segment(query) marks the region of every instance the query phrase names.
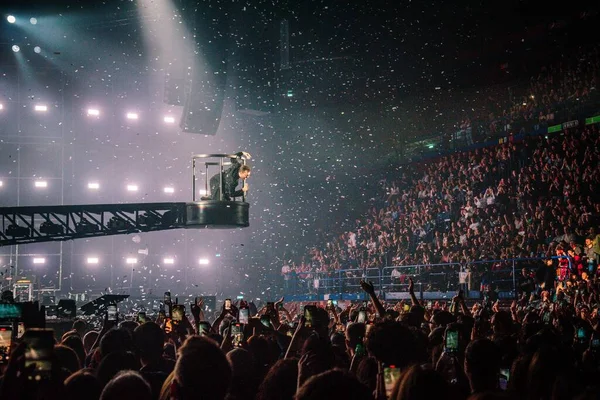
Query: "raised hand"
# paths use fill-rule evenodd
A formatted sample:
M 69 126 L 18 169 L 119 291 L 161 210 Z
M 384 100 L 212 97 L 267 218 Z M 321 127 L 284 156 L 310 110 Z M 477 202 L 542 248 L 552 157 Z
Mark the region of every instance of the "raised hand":
M 363 280 L 361 280 L 360 283 L 361 288 L 368 294 L 370 295 L 374 295 L 375 292 L 373 284 L 371 282 Z

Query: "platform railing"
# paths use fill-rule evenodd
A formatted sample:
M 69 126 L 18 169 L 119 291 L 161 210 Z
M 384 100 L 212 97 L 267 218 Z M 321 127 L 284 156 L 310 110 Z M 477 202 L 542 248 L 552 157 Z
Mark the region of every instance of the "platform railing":
M 196 202 L 196 185 L 197 177 L 196 172 L 197 160 L 202 159 L 213 159 L 218 158 L 218 162 L 214 161 L 204 161 L 204 176 L 205 180 L 204 185 L 206 194 L 210 193 L 209 188 L 209 182 L 211 177 L 209 174 L 209 166 L 219 166 L 219 183 L 220 187 L 219 194 L 219 201 L 223 201 L 223 168 L 228 164 L 224 161 L 227 159 L 235 159 L 240 158 L 242 165 L 246 164 L 245 158 L 239 157 L 235 154 L 198 154 L 192 156 L 192 177 L 193 201 Z M 246 202 L 245 196 L 245 192 L 242 193 L 242 202 Z M 244 186 L 246 182 L 244 178 L 243 182 Z

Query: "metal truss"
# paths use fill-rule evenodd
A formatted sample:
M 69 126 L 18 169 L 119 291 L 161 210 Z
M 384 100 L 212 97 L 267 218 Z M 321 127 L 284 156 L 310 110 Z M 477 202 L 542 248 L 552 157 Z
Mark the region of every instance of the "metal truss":
M 179 203 L 146 203 L 46 206 L 12 207 L 0 208 L 1 225 L 0 230 L 0 246 L 53 241 L 62 241 L 83 238 L 185 228 L 186 218 L 186 202 Z

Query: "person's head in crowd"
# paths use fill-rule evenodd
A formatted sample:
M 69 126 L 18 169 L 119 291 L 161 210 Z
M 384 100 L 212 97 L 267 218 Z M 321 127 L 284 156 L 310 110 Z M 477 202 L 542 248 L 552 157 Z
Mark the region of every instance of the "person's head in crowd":
M 378 369 L 379 368 L 377 360 L 373 357 L 365 357 L 360 362 L 356 371 L 356 376 L 360 383 L 368 387 L 371 392 L 373 392 L 376 390 Z
M 230 388 L 232 371 L 225 355 L 213 340 L 199 336 L 190 336 L 180 349 L 174 372 L 174 377 L 171 387 L 171 396 L 173 400 L 186 400 L 193 399 L 199 396 L 203 399 L 210 400 L 220 400 L 225 398 Z
M 293 400 L 296 392 L 298 376 L 298 359 L 283 359 L 278 361 L 271 367 L 260 385 L 256 396 L 256 400 Z
M 83 343 L 86 354 L 89 353 L 92 347 L 96 341 L 99 335 L 99 332 L 95 331 L 88 331 L 83 337 Z
M 336 331 L 331 334 L 330 339 L 332 346 L 341 348 L 345 350 L 346 349 L 345 336 L 343 333 L 339 332 Z
M 55 345 L 54 348 L 55 358 L 57 362 L 60 367 L 66 369 L 71 374 L 76 372 L 81 369 L 81 364 L 80 360 L 75 351 L 68 347 L 64 345 Z
M 69 376 L 64 383 L 65 395 L 65 399 L 70 400 L 99 400 L 102 389 L 96 378 L 92 373 L 85 371 L 78 371 Z
M 62 340 L 61 344 L 72 349 L 76 353 L 78 358 L 81 365 L 84 363 L 86 356 L 86 352 L 81 337 L 78 335 L 72 335 Z
M 119 323 L 119 328 L 127 331 L 131 334 L 129 335 L 133 335 L 134 330 L 138 327 L 139 324 L 137 322 L 129 320 L 124 320 Z
M 246 350 L 241 348 L 237 348 L 227 353 L 226 357 L 231 367 L 232 373 L 232 377 L 230 389 L 228 397 L 229 400 L 251 398 L 256 392 L 259 383 L 256 374 L 256 370 L 254 366 L 254 360 L 252 354 Z
M 465 373 L 469 381 L 470 388 L 473 393 L 482 392 L 496 389 L 498 384 L 498 377 L 501 359 L 501 355 L 497 346 L 490 339 L 477 339 L 469 343 L 465 351 L 464 366 Z
M 165 335 L 163 329 L 157 324 L 153 322 L 147 322 L 135 328 L 133 335 L 134 345 L 136 350 L 140 358 L 140 361 L 143 367 L 150 364 L 158 364 L 162 358 L 165 339 Z
M 501 310 L 493 315 L 491 322 L 494 337 L 505 335 L 511 335 L 513 332 L 513 323 L 511 314 L 508 311 Z
M 125 399 L 138 400 L 152 400 L 152 395 L 150 386 L 142 377 L 138 372 L 132 371 L 125 371 L 118 374 L 106 384 L 101 394 L 100 399 L 103 400 L 121 400 Z
M 363 323 L 357 323 L 350 323 L 346 329 L 345 336 L 345 341 L 347 350 L 351 357 L 353 356 L 355 351 L 358 344 L 363 344 L 364 340 L 366 336 L 366 325 Z
M 80 319 L 76 319 L 73 324 L 72 329 L 77 332 L 78 335 L 82 338 L 83 338 L 86 332 L 87 328 L 87 324 L 84 320 Z
M 439 373 L 431 369 L 425 369 L 420 366 L 414 365 L 405 370 L 394 386 L 390 399 L 395 400 L 410 400 L 433 399 L 452 399 L 452 391 L 449 385 Z
M 299 388 L 296 394 L 295 400 L 319 400 L 323 399 L 336 400 L 373 400 L 372 394 L 367 387 L 363 385 L 352 375 L 346 372 L 339 370 L 330 370 L 314 376 L 309 379 Z
M 174 345 L 175 344 L 168 342 L 170 343 L 165 343 L 163 349 L 163 357 L 167 358 L 168 359 L 175 360 L 176 358 L 176 349 Z
M 394 365 L 401 369 L 405 368 L 412 364 L 417 362 L 423 358 L 424 354 L 419 354 L 421 350 L 413 334 L 410 329 L 398 322 L 392 321 L 386 321 L 374 324 L 367 335 L 366 342 L 366 347 L 370 355 L 376 358 L 378 361 L 388 365 Z
M 134 354 L 130 352 L 111 352 L 102 359 L 96 370 L 96 376 L 102 388 L 114 377 L 120 372 L 130 370 L 138 371 L 140 367 L 139 363 Z
M 119 328 L 113 328 L 108 331 L 101 339 L 99 347 L 100 351 L 100 356 L 103 358 L 109 354 L 114 352 L 121 353 L 131 351 L 133 348 L 132 343 L 132 339 L 131 334 L 127 330 Z

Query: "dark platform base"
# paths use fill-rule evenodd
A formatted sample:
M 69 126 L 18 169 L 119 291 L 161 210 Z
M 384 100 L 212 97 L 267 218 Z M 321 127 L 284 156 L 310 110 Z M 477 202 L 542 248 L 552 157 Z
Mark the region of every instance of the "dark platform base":
M 224 201 L 204 200 L 199 202 L 187 203 L 186 206 L 185 228 L 199 228 L 228 229 L 249 226 L 249 203 L 233 201 Z

